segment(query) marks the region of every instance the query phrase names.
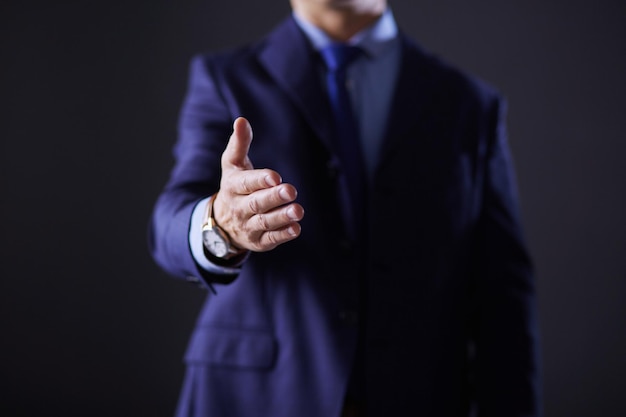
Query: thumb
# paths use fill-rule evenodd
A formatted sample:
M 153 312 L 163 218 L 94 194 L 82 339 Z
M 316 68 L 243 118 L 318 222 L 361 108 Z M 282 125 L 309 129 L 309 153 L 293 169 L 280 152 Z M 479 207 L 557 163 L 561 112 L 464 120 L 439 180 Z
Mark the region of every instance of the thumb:
M 246 169 L 253 169 L 253 166 L 248 156 L 249 150 L 253 135 L 251 126 L 247 119 L 243 117 L 238 117 L 233 124 L 233 131 L 222 157 L 222 167 L 225 169 L 231 168 Z

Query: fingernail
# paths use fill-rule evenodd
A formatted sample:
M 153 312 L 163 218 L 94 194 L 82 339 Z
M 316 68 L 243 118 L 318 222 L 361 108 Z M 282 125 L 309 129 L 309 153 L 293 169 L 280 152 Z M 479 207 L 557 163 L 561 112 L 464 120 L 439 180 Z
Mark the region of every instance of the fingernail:
M 274 179 L 269 175 L 268 174 L 265 178 L 265 181 L 268 186 L 274 186 L 278 185 Z
M 290 201 L 291 199 L 287 190 L 285 187 L 281 187 L 279 191 L 279 195 L 282 199 L 286 201 Z
M 289 218 L 290 219 L 296 221 L 294 220 L 298 220 L 298 218 L 293 207 L 289 207 L 287 210 L 287 214 Z
M 288 227 L 287 232 L 292 236 L 296 236 L 297 233 L 296 232 L 293 226 L 289 226 L 291 227 Z

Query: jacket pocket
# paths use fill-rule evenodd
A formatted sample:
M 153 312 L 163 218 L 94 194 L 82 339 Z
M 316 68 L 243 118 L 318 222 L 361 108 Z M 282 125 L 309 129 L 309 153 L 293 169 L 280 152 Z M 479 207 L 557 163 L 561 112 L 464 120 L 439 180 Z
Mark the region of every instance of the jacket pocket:
M 213 327 L 200 327 L 195 329 L 185 355 L 186 364 L 205 365 L 212 365 L 262 369 L 269 368 L 274 364 L 277 348 L 277 343 L 272 333 L 264 330 L 236 329 Z

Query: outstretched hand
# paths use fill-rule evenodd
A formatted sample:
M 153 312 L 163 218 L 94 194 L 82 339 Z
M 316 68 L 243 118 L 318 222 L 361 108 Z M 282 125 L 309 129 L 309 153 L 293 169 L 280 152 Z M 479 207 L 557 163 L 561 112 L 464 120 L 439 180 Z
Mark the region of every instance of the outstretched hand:
M 303 217 L 304 213 L 302 206 L 294 202 L 297 196 L 297 191 L 293 185 L 284 183 L 278 173 L 269 169 L 254 169 L 248 154 L 253 135 L 251 127 L 247 119 L 240 117 L 234 121 L 232 134 L 221 159 L 222 174 L 219 191 L 214 201 L 214 214 L 217 224 L 228 233 L 234 245 L 240 248 L 260 252 L 270 250 L 281 244 L 292 240 L 299 236 L 301 230 L 299 222 Z

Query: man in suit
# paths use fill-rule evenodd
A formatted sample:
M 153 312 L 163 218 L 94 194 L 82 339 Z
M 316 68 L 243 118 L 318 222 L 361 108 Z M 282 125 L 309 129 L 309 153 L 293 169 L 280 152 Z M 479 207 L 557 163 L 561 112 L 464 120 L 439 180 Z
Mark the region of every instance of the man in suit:
M 522 234 L 513 169 L 506 140 L 504 101 L 493 88 L 427 53 L 401 33 L 385 0 L 291 0 L 293 13 L 264 39 L 230 51 L 196 56 L 192 61 L 188 93 L 181 112 L 175 166 L 155 206 L 150 229 L 150 247 L 155 260 L 168 273 L 200 284 L 209 290 L 186 353 L 187 370 L 176 415 L 180 416 L 261 416 L 284 417 L 377 416 L 538 416 L 540 411 L 534 276 Z

